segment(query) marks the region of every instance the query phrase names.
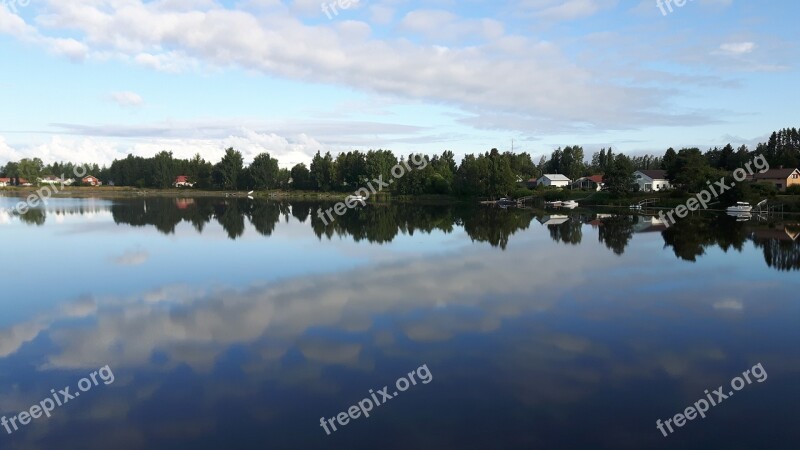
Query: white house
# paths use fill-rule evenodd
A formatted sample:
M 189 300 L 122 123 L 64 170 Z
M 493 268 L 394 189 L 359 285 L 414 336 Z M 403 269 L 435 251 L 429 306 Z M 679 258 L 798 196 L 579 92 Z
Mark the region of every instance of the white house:
M 661 191 L 671 189 L 671 185 L 667 177 L 665 170 L 637 170 L 634 174 L 634 176 L 641 192 Z
M 72 184 L 67 182 L 70 180 L 64 180 L 54 176 L 50 175 L 39 179 L 39 183 L 42 184 L 52 185 L 63 184 Z
M 0 187 L 6 187 L 11 185 L 11 179 L 9 178 L 0 178 Z
M 571 180 L 565 176 L 560 174 L 545 174 L 537 180 L 537 185 L 549 186 L 560 187 L 566 187 L 570 185 Z

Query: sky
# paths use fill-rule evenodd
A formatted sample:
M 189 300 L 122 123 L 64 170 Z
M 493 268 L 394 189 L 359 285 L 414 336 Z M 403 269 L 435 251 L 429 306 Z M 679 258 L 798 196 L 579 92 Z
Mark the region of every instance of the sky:
M 457 156 L 497 149 L 530 152 L 536 160 L 559 146 L 583 145 L 587 156 L 605 146 L 627 154 L 662 154 L 666 148 L 755 145 L 777 129 L 798 126 L 798 17 L 800 3 L 793 1 L 698 0 L 658 5 L 656 0 L 356 0 L 155 0 L 0 0 L 0 165 L 23 158 L 105 164 L 130 153 L 147 157 L 165 149 L 184 159 L 198 153 L 215 163 L 229 146 L 243 152 L 246 163 L 263 151 L 279 159 L 282 168 L 308 162 L 318 150 L 336 153 L 352 150 L 391 149 L 397 154 L 454 152 Z

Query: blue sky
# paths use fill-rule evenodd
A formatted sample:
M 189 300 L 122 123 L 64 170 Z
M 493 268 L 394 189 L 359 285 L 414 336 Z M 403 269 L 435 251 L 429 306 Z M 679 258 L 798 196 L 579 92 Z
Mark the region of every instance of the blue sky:
M 4 72 L 0 84 L 0 164 L 25 157 L 106 164 L 129 153 L 148 156 L 165 149 L 185 158 L 197 153 L 216 161 L 227 146 L 242 150 L 246 160 L 265 150 L 278 157 L 283 167 L 310 160 L 315 151 L 388 148 L 398 153 L 454 151 L 458 155 L 496 148 L 528 151 L 538 157 L 559 146 L 582 144 L 589 154 L 605 146 L 630 154 L 661 153 L 668 147 L 755 144 L 775 129 L 798 126 L 798 3 L 790 1 L 693 0 L 662 13 L 655 0 L 435 0 L 423 2 L 398 0 L 361 0 L 327 15 L 320 6 L 335 4 L 334 0 L 159 0 L 0 0 L 0 50 Z

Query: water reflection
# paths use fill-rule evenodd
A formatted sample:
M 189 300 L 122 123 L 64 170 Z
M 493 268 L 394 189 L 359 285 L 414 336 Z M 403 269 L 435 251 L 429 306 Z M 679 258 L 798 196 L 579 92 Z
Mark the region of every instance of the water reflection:
M 320 203 L 252 202 L 242 199 L 134 200 L 89 206 L 78 203 L 46 210 L 46 218 L 98 216 L 125 229 L 136 227 L 133 242 L 153 234 L 157 245 L 117 255 L 124 270 L 78 273 L 89 295 L 53 294 L 61 300 L 50 308 L 0 327 L 0 414 L 17 414 L 52 389 L 74 384 L 90 370 L 110 364 L 117 380 L 11 436 L 0 435 L 3 448 L 234 449 L 269 448 L 485 449 L 490 448 L 628 449 L 793 448 L 800 436 L 792 424 L 800 364 L 796 275 L 768 269 L 756 258 L 734 258 L 724 271 L 703 262 L 717 245 L 727 251 L 769 250 L 771 268 L 796 270 L 796 226 L 730 226 L 722 219 L 686 223 L 671 231 L 647 217 L 575 211 L 562 215 L 533 210 L 478 209 L 466 206 L 373 205 L 326 226 L 314 214 Z M 326 257 L 319 241 L 339 241 L 349 252 L 328 261 L 331 270 L 266 281 L 261 274 L 246 282 L 205 283 L 202 264 L 222 271 L 230 254 L 266 267 L 286 264 L 287 254 L 259 252 L 256 260 L 243 247 L 279 240 L 282 221 L 311 239 L 313 250 L 296 244 L 291 249 L 309 260 Z M 745 390 L 703 422 L 695 422 L 667 440 L 655 429 L 655 419 L 675 414 L 702 394 L 761 361 L 769 373 L 769 381 Z M 338 412 L 422 364 L 428 364 L 435 380 L 423 389 L 412 389 L 374 413 L 329 437 L 319 428 L 319 419 Z M 367 266 L 341 268 L 361 250 L 386 251 L 389 243 L 422 233 L 456 238 L 466 243 L 442 252 L 374 260 Z M 201 240 L 213 257 L 185 268 L 148 260 L 148 252 L 181 253 Z M 11 220 L 11 231 L 44 236 L 45 228 Z M 65 239 L 60 235 L 41 243 L 30 240 L 37 254 Z M 109 275 L 142 276 L 121 293 L 113 289 L 126 280 Z M 54 275 L 44 270 L 39 277 L 49 284 Z M 157 280 L 155 286 L 141 287 L 145 277 Z M 219 240 L 213 229 L 225 230 Z
M 671 248 L 678 259 L 695 262 L 711 247 L 741 252 L 748 240 L 763 252 L 767 266 L 783 271 L 800 269 L 800 226 L 795 222 L 742 222 L 725 215 L 690 216 L 667 229 L 656 217 L 613 213 L 581 212 L 554 212 L 532 209 L 508 209 L 481 207 L 462 204 L 429 206 L 405 203 L 374 204 L 353 210 L 326 225 L 316 212 L 333 204 L 316 202 L 257 201 L 241 198 L 206 198 L 184 199 L 162 198 L 138 198 L 88 204 L 76 201 L 48 209 L 32 209 L 24 214 L 10 214 L 26 224 L 40 226 L 44 224 L 48 216 L 81 215 L 110 211 L 115 223 L 137 227 L 153 226 L 163 234 L 172 234 L 182 222 L 190 223 L 200 234 L 211 221 L 219 223 L 230 239 L 238 239 L 245 233 L 247 221 L 262 236 L 271 236 L 280 220 L 307 223 L 318 238 L 348 237 L 356 242 L 363 241 L 380 244 L 392 242 L 401 234 L 413 236 L 415 232 L 430 233 L 435 230 L 448 233 L 461 226 L 472 240 L 506 250 L 511 236 L 530 227 L 534 219 L 546 227 L 553 241 L 570 245 L 581 245 L 585 225 L 598 230 L 598 240 L 616 255 L 623 255 L 635 234 L 658 232 L 663 238 L 665 247 Z

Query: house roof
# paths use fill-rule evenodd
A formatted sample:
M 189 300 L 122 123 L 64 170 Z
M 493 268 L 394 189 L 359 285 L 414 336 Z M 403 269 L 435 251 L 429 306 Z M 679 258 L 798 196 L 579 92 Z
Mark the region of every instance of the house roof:
M 0 178 L 0 182 L 5 182 L 7 183 L 11 181 L 11 178 Z
M 570 179 L 563 175 L 559 174 L 545 174 L 541 177 L 543 178 L 547 178 L 551 180 L 552 181 L 565 181 L 569 182 L 571 180 Z
M 667 174 L 666 170 L 652 169 L 650 170 L 638 170 L 639 173 L 641 173 L 654 180 L 658 179 L 667 180 Z
M 603 175 L 591 175 L 593 176 L 585 177 L 589 180 L 598 184 L 601 184 L 603 181 Z
M 186 176 L 180 175 L 182 176 L 177 176 L 175 181 L 176 183 L 181 182 L 188 182 L 189 178 L 190 177 Z
M 788 168 L 784 169 L 771 169 L 763 173 L 758 173 L 754 175 L 754 179 L 786 179 L 790 177 L 797 169 L 793 168 Z

